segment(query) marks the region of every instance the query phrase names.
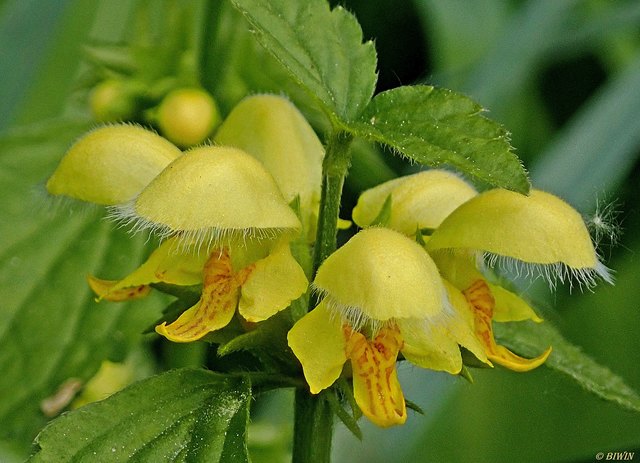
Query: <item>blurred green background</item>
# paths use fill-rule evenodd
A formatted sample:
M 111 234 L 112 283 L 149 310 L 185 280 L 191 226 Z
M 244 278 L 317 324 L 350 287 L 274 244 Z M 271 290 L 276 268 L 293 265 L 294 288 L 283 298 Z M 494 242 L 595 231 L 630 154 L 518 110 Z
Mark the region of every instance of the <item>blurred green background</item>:
M 592 218 L 611 203 L 624 233 L 617 245 L 604 238 L 599 249 L 608 266 L 615 270 L 617 285 L 598 287 L 594 293 L 560 289 L 552 295 L 535 284 L 522 286 L 544 317 L 555 323 L 569 340 L 640 391 L 640 302 L 639 166 L 640 144 L 640 3 L 636 0 L 355 0 L 339 2 L 358 16 L 366 38 L 374 38 L 379 56 L 379 90 L 420 82 L 444 86 L 471 96 L 489 110 L 488 115 L 504 124 L 512 133 L 512 142 L 530 172 L 535 186 L 558 194 Z M 0 131 L 0 192 L 2 196 L 0 234 L 0 295 L 4 320 L 0 327 L 0 366 L 13 361 L 8 345 L 26 359 L 42 354 L 7 327 L 28 312 L 18 286 L 45 289 L 37 260 L 57 246 L 63 252 L 73 244 L 36 230 L 76 220 L 68 210 L 50 212 L 37 192 L 70 141 L 93 124 L 86 108 L 86 43 L 127 43 L 132 23 L 141 6 L 152 12 L 149 22 L 161 24 L 170 10 L 170 0 L 4 0 L 0 2 Z M 364 423 L 364 440 L 360 442 L 339 425 L 334 447 L 335 462 L 552 462 L 595 461 L 596 452 L 640 451 L 640 417 L 589 395 L 568 378 L 544 368 L 524 375 L 498 369 L 474 373 L 475 384 L 401 365 L 400 372 L 405 395 L 424 409 L 425 416 L 411 414 L 406 426 L 384 431 Z M 186 27 L 193 28 L 203 47 L 198 51 L 202 84 L 215 95 L 224 114 L 243 94 L 259 91 L 288 91 L 304 107 L 305 101 L 273 62 L 254 44 L 244 22 L 223 0 L 188 0 L 192 16 Z M 286 461 L 290 396 L 284 393 L 257 404 L 250 442 L 256 461 Z M 389 155 L 364 149 L 356 158 L 347 182 L 343 218 L 362 189 L 413 169 Z M 21 461 L 36 430 L 31 423 L 17 425 L 1 405 L 0 461 Z M 14 394 L 22 388 L 34 388 L 32 399 L 46 397 L 58 382 L 53 373 L 34 379 L 36 384 L 24 385 L 8 372 L 0 383 L 0 395 Z M 72 299 L 46 298 L 38 299 L 41 320 L 55 318 L 56 310 L 71 311 Z M 90 270 L 81 248 L 64 262 L 69 271 L 83 275 Z M 106 348 L 93 352 L 99 358 L 83 363 L 74 374 L 90 377 L 101 359 L 115 355 Z M 121 311 L 116 319 L 134 332 L 155 309 L 133 316 Z M 111 247 L 112 260 L 121 262 L 130 250 Z M 95 234 L 107 243 L 109 225 L 101 224 Z M 84 291 L 77 300 L 91 301 Z M 140 340 L 126 333 L 126 340 Z

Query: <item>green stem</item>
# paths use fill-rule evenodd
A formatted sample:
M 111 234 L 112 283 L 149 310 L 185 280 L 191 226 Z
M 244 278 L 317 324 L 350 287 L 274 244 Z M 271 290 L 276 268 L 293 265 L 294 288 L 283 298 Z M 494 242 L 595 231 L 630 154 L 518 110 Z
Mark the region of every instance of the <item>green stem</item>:
M 317 231 L 313 259 L 313 271 L 314 275 L 320 265 L 336 248 L 337 229 L 343 185 L 350 165 L 350 154 L 349 149 L 353 136 L 344 132 L 333 133 L 327 145 L 323 166 L 323 180 Z M 295 398 L 295 417 L 294 426 L 293 461 L 297 463 L 329 463 L 333 429 L 333 413 L 323 393 L 316 395 L 311 394 L 307 388 L 297 388 Z M 309 303 L 314 304 L 313 300 Z
M 333 428 L 333 414 L 328 401 L 324 398 L 324 393 L 313 395 L 306 389 L 297 389 L 295 396 L 295 409 L 294 436 L 292 461 L 298 463 L 330 463 Z
M 337 225 L 344 181 L 350 165 L 350 154 L 349 147 L 353 138 L 351 134 L 344 132 L 339 132 L 332 135 L 326 148 L 326 152 L 323 164 L 323 178 L 319 217 L 313 260 L 313 275 L 320 265 L 336 248 Z

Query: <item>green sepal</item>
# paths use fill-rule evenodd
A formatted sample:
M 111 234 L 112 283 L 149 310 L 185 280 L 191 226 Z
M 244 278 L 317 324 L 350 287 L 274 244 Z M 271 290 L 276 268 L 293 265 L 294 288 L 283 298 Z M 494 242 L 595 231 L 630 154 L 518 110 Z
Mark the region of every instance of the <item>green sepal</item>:
M 385 200 L 378 214 L 369 226 L 387 226 L 391 217 L 392 209 L 392 194 L 389 194 Z
M 474 382 L 471 372 L 467 366 L 463 365 L 461 370 L 458 375 L 467 381 L 471 384 L 475 383 Z
M 342 378 L 336 382 L 335 393 L 330 393 L 326 394 L 330 407 L 333 412 L 342 422 L 345 426 L 358 440 L 362 441 L 363 437 L 362 430 L 356 421 L 361 417 L 362 413 L 356 403 L 350 383 L 345 386 L 346 380 Z M 346 399 L 352 412 L 350 414 L 343 406 L 340 398 Z
M 426 414 L 425 413 L 423 409 L 418 405 L 416 403 L 409 400 L 405 398 L 405 403 L 407 408 L 412 410 L 422 415 Z

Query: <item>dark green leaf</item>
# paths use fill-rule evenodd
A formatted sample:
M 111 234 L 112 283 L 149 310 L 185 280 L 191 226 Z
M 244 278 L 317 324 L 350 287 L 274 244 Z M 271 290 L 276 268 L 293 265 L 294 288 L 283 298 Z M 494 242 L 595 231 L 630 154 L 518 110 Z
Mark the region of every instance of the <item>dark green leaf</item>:
M 514 350 L 523 355 L 532 357 L 539 354 L 550 345 L 554 348 L 545 365 L 569 376 L 588 391 L 606 400 L 611 401 L 627 409 L 640 412 L 640 396 L 619 377 L 605 367 L 600 365 L 585 354 L 577 347 L 571 344 L 561 335 L 559 331 L 548 322 L 537 324 L 530 322 L 521 322 L 517 323 L 502 323 L 494 324 L 497 334 L 501 341 Z
M 385 144 L 402 155 L 418 163 L 434 167 L 448 165 L 486 184 L 510 189 L 524 193 L 528 192 L 529 182 L 525 171 L 520 161 L 512 151 L 507 132 L 501 125 L 484 117 L 480 106 L 468 98 L 449 90 L 420 85 L 401 87 L 378 94 L 373 100 L 362 116 L 361 122 L 352 125 L 352 129 L 360 136 Z
M 288 311 L 283 311 L 256 325 L 254 329 L 243 334 L 234 336 L 231 340 L 221 345 L 218 349 L 218 355 L 223 356 L 242 351 L 249 352 L 261 362 L 267 370 L 276 371 L 291 369 L 292 362 L 292 355 L 287 345 L 287 334 L 291 327 L 291 319 Z
M 361 113 L 373 94 L 377 78 L 376 69 L 376 53 L 372 42 L 362 43 L 362 32 L 356 19 L 341 7 L 330 10 L 326 0 L 312 0 L 303 2 L 286 0 L 263 1 L 259 0 L 232 0 L 233 4 L 244 14 L 254 29 L 257 39 L 287 70 L 296 82 L 314 98 L 335 125 L 353 120 Z
M 33 462 L 100 461 L 119 462 L 141 461 L 150 462 L 247 462 L 246 435 L 249 402 L 251 394 L 249 381 L 241 377 L 228 377 L 203 370 L 183 369 L 172 371 L 141 381 L 106 399 L 61 416 L 44 429 L 35 440 L 40 450 L 28 461 Z

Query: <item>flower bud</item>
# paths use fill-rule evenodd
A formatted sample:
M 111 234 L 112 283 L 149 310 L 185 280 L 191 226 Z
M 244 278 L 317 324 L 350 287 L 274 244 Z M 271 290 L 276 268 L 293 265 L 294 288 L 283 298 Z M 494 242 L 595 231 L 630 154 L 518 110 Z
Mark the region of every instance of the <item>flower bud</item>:
M 93 88 L 89 96 L 89 104 L 93 115 L 96 120 L 100 122 L 111 122 L 131 120 L 135 115 L 137 109 L 136 102 L 136 93 L 130 84 L 120 79 L 108 79 L 101 82 Z
M 215 127 L 219 125 L 221 118 L 216 103 L 210 94 L 203 89 L 193 88 L 179 88 L 168 93 L 161 102 L 156 115 L 157 123 L 162 134 L 168 139 L 180 147 L 187 147 L 199 144 L 205 141 Z

